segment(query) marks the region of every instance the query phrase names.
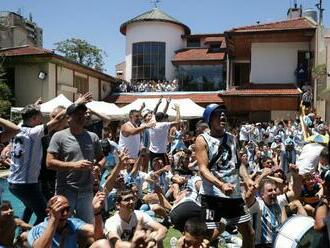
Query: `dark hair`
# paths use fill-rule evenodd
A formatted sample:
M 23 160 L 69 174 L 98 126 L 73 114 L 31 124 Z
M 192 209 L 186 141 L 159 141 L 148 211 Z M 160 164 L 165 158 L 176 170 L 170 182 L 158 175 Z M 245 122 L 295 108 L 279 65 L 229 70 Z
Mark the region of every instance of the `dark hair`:
M 10 201 L 6 200 L 2 200 L 0 207 L 0 209 L 2 209 L 6 206 L 12 209 L 12 206 Z
M 134 195 L 134 193 L 131 188 L 132 187 L 127 187 L 127 185 L 124 186 L 126 187 L 122 190 L 118 191 L 116 198 L 116 202 L 119 203 L 122 201 L 123 197 L 130 194 Z
M 158 123 L 159 122 L 167 118 L 168 118 L 168 114 L 167 114 L 163 112 L 157 112 L 155 115 L 155 119 Z
M 205 222 L 199 217 L 194 217 L 190 218 L 185 222 L 184 231 L 189 233 L 191 235 L 197 237 L 206 237 L 207 235 L 207 227 Z
M 31 118 L 37 115 L 41 114 L 40 107 L 36 105 L 32 104 L 29 104 L 28 106 L 27 104 L 21 112 L 22 117 L 23 121 L 24 122 L 28 121 Z
M 130 109 L 129 116 L 130 117 L 136 113 L 139 113 L 139 111 L 135 109 L 131 110 Z
M 267 178 L 262 180 L 261 181 L 259 187 L 260 192 L 263 192 L 264 190 L 265 185 L 267 184 L 271 184 L 276 186 L 276 184 L 274 180 Z

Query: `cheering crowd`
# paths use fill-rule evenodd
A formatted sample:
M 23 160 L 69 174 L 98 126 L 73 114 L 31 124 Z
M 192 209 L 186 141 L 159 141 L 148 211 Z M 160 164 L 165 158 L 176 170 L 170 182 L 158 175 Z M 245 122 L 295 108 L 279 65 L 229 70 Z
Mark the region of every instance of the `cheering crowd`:
M 2 164 L 11 168 L 8 179 L 9 191 L 25 205 L 23 216 L 16 217 L 10 201 L 1 198 L 0 235 L 0 247 L 164 247 L 163 241 L 170 227 L 181 231 L 181 237 L 171 239 L 171 247 L 217 247 L 225 242 L 228 247 L 273 247 L 282 225 L 291 216 L 309 216 L 315 219 L 315 234 L 311 243 L 318 247 L 329 247 L 327 224 L 330 192 L 329 137 L 327 124 L 303 102 L 297 119 L 263 123 L 242 123 L 238 126 L 230 126 L 227 122 L 228 113 L 223 105 L 211 104 L 206 107 L 202 119 L 193 127 L 180 118 L 180 105 L 172 106 L 177 113 L 174 120 L 169 120 L 167 113 L 171 100 L 167 98 L 164 110 L 158 110 L 162 97 L 153 110 L 148 109 L 130 110 L 128 121 L 118 126 L 118 131 L 111 128 L 111 118 L 89 110 L 85 104 L 91 100 L 91 94 L 87 93 L 67 108 L 57 107 L 50 115 L 49 121 L 44 124 L 38 103 L 26 106 L 22 112 L 22 122 L 18 126 L 11 122 L 0 118 L 0 140 L 4 147 L 1 153 Z M 93 114 L 101 119 L 102 138 L 96 135 Z M 194 140 L 186 139 L 189 128 L 194 131 Z M 37 217 L 31 226 L 32 213 Z
M 122 92 L 169 92 L 178 91 L 178 88 L 179 89 L 177 80 L 173 80 L 172 82 L 166 81 L 159 81 L 161 80 L 155 81 L 147 81 L 143 80 L 145 81 L 139 81 L 132 83 L 123 81 L 119 86 L 119 91 Z

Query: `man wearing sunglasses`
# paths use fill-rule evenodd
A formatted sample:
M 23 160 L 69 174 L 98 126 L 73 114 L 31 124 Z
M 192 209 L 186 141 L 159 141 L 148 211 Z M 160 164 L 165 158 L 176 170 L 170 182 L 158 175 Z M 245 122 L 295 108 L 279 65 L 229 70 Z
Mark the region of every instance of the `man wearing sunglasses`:
M 200 190 L 201 196 L 202 214 L 209 230 L 214 230 L 218 229 L 221 218 L 226 218 L 228 225 L 237 226 L 243 238 L 243 247 L 254 247 L 254 233 L 250 222 L 251 217 L 242 198 L 240 188 L 240 175 L 248 187 L 254 187 L 254 183 L 250 178 L 247 172 L 246 166 L 239 161 L 236 137 L 225 131 L 227 119 L 225 108 L 217 104 L 209 104 L 206 108 L 203 114 L 204 121 L 210 125 L 210 133 L 204 133 L 198 136 L 196 140 L 196 155 L 203 183 Z M 214 232 L 212 238 L 216 238 L 217 234 Z

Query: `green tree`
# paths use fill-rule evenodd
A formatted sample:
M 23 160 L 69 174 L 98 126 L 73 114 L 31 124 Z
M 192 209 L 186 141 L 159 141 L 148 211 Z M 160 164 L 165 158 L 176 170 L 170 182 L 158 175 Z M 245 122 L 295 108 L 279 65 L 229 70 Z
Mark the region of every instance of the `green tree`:
M 11 91 L 7 84 L 6 73 L 5 69 L 3 65 L 4 59 L 4 57 L 3 57 L 1 58 L 0 59 L 0 116 L 5 118 L 9 118 L 10 114 L 10 108 L 14 99 Z
M 56 46 L 55 50 L 59 51 L 61 53 L 67 58 L 76 62 L 93 68 L 100 71 L 104 70 L 103 65 L 104 67 L 104 56 L 106 56 L 105 52 L 94 45 L 91 44 L 84 40 L 77 38 L 70 38 L 72 39 L 67 39 L 63 41 L 58 42 L 54 44 Z

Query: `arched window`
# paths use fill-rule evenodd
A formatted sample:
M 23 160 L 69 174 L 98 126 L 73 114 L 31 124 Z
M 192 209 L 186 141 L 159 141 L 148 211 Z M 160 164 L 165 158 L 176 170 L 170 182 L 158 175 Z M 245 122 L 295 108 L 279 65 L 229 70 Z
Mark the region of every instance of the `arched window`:
M 133 44 L 132 55 L 132 80 L 165 80 L 165 46 L 166 46 L 165 42 L 139 42 Z

